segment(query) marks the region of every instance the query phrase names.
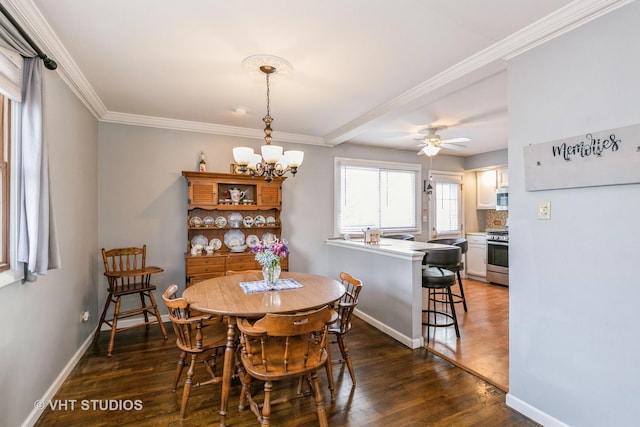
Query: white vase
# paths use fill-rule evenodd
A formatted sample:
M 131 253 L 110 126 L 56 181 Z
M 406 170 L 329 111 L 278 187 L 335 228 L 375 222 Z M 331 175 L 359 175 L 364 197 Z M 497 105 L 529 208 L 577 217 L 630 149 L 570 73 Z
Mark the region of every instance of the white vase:
M 263 276 L 266 283 L 270 285 L 275 285 L 281 273 L 281 268 L 279 264 L 274 266 L 264 266 L 262 269 Z

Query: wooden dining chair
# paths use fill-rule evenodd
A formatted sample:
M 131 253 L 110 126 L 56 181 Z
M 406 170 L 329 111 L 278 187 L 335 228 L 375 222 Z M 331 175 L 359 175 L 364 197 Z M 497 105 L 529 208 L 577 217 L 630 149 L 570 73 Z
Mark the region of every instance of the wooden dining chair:
M 357 305 L 360 292 L 362 288 L 362 281 L 345 272 L 340 272 L 340 279 L 345 288 L 346 292 L 334 306 L 338 316 L 337 320 L 330 325 L 328 332 L 336 338 L 332 343 L 337 343 L 341 354 L 341 359 L 333 360 L 332 363 L 337 364 L 346 364 L 354 387 L 356 384 L 355 373 L 352 360 L 346 343 L 344 337 L 352 328 L 351 318 L 352 314 Z M 332 398 L 334 393 L 332 389 Z
M 328 325 L 337 315 L 329 306 L 316 310 L 293 314 L 268 314 L 253 323 L 246 319 L 238 320 L 238 327 L 241 333 L 240 341 L 241 349 L 240 358 L 244 371 L 240 375 L 242 386 L 240 401 L 240 411 L 248 404 L 262 426 L 269 426 L 272 405 L 287 402 L 292 399 L 312 394 L 316 403 L 316 409 L 319 425 L 324 427 L 328 424 L 317 371 L 325 366 L 328 360 L 328 355 L 326 347 L 328 330 Z M 310 386 L 310 393 L 282 396 L 277 399 L 272 399 L 273 382 L 294 378 L 304 378 Z M 264 382 L 264 397 L 261 404 L 250 393 L 251 378 Z
M 183 389 L 180 413 L 180 420 L 184 419 L 191 388 L 212 384 L 219 384 L 222 380 L 222 376 L 215 375 L 216 363 L 216 357 L 223 356 L 227 338 L 227 324 L 223 323 L 221 317 L 209 314 L 203 315 L 192 315 L 189 305 L 185 299 L 176 297 L 178 286 L 173 284 L 166 289 L 162 296 L 163 300 L 169 311 L 169 318 L 172 324 L 176 337 L 176 346 L 181 350 L 174 378 L 172 392 L 176 391 L 185 364 L 186 356 L 190 355 L 189 367 Z M 197 363 L 202 363 L 209 374 L 209 378 L 201 382 L 192 383 Z
M 103 264 L 108 285 L 108 296 L 94 336 L 94 342 L 98 339 L 102 326 L 106 323 L 111 329 L 107 353 L 107 357 L 111 357 L 114 346 L 116 332 L 158 323 L 164 339 L 167 339 L 167 333 L 161 319 L 153 293 L 157 286 L 150 283 L 152 275 L 162 272 L 163 268 L 152 266 L 146 266 L 146 244 L 142 247 L 131 247 L 106 250 L 102 249 Z M 139 295 L 141 306 L 130 310 L 121 311 L 121 298 L 130 295 Z M 118 328 L 118 322 L 122 319 L 141 314 L 144 316 L 144 322 Z M 110 303 L 114 303 L 113 317 L 107 319 Z M 149 315 L 153 315 L 156 319 L 150 319 Z

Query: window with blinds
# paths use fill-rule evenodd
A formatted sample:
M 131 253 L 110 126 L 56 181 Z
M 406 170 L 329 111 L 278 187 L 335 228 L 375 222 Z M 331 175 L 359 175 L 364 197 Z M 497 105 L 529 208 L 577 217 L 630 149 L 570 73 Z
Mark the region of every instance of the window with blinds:
M 335 158 L 335 230 L 337 234 L 360 232 L 368 227 L 377 228 L 385 232 L 420 232 L 419 211 L 420 205 L 419 188 L 421 165 L 339 158 Z

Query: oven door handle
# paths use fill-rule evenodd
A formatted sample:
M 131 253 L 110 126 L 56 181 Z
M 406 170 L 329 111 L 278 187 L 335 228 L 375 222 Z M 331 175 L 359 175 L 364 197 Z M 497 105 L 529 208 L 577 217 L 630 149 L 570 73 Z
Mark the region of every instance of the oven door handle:
M 487 241 L 488 246 L 489 245 L 504 246 L 508 246 L 508 242 L 494 241 Z

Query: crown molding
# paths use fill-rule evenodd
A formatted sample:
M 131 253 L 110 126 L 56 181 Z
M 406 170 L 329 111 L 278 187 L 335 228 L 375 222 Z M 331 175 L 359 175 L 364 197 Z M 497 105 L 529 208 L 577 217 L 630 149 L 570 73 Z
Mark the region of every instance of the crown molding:
M 555 12 L 545 17 L 517 32 L 505 40 L 506 41 L 513 39 L 514 42 L 504 54 L 504 59 L 509 60 L 550 40 L 567 33 L 591 21 L 607 14 L 634 1 L 635 0 L 576 0 Z
M 79 68 L 38 9 L 31 0 L 3 0 L 4 5 L 30 36 L 47 55 L 57 62 L 58 66 L 55 70 L 74 93 L 98 120 L 108 111 L 102 101 L 82 73 Z
M 517 32 L 497 43 L 475 54 L 402 94 L 360 116 L 323 137 L 274 132 L 273 137 L 279 141 L 314 145 L 335 146 L 360 133 L 372 121 L 399 108 L 403 107 L 485 67 L 506 67 L 506 61 L 548 41 L 629 3 L 635 0 L 577 0 Z M 48 55 L 58 63 L 57 71 L 65 82 L 96 118 L 100 121 L 132 125 L 259 139 L 263 138 L 262 132 L 254 129 L 243 128 L 214 124 L 129 114 L 109 111 L 87 80 L 35 5 L 32 0 L 2 0 L 6 8 Z
M 360 133 L 371 121 L 411 103 L 463 77 L 468 76 L 488 66 L 498 66 L 506 67 L 506 61 L 535 47 L 629 3 L 635 0 L 576 0 L 571 3 L 487 48 L 473 55 L 387 102 L 371 110 L 325 136 L 325 140 L 332 145 L 337 145 Z
M 261 130 L 208 123 L 140 115 L 136 115 L 127 113 L 107 112 L 100 121 L 113 123 L 166 129 L 219 135 L 264 140 L 264 132 Z M 274 130 L 272 135 L 273 137 L 273 142 L 285 142 L 326 146 L 324 138 L 312 136 L 280 132 Z

